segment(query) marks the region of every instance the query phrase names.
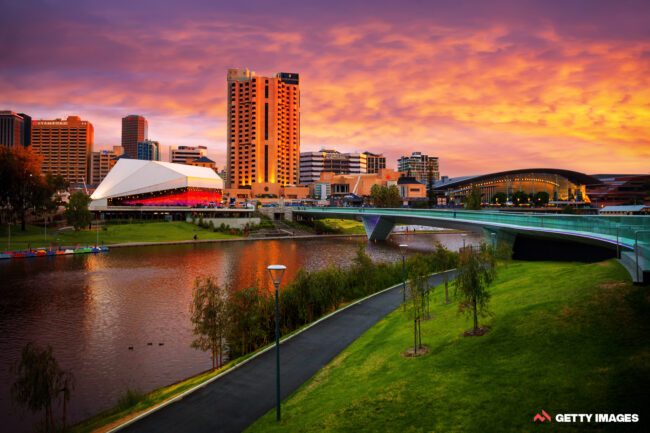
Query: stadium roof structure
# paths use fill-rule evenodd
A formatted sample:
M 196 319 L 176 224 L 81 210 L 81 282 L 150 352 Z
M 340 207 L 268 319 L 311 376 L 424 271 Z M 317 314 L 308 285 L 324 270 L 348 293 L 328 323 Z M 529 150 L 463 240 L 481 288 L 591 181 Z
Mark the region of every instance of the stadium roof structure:
M 528 169 L 519 169 L 492 173 L 483 175 L 467 176 L 450 179 L 443 181 L 437 181 L 434 185 L 434 189 L 446 189 L 450 187 L 459 187 L 470 183 L 487 180 L 493 178 L 502 176 L 532 173 L 541 173 L 562 176 L 577 184 L 584 185 L 598 185 L 602 183 L 598 178 L 582 173 L 563 169 L 543 168 L 532 168 Z
M 91 196 L 91 209 L 95 203 L 100 206 L 105 204 L 107 199 L 117 197 L 188 187 L 219 189 L 223 189 L 223 180 L 211 168 L 156 161 L 129 159 L 120 159 L 110 171 Z

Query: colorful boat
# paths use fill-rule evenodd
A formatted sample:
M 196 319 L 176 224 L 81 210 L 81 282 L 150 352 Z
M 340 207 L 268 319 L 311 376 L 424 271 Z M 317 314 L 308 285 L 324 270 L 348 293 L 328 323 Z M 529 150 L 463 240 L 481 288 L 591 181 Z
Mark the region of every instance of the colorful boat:
M 34 252 L 36 256 L 45 256 L 47 254 L 45 250 L 38 250 Z
M 32 257 L 36 257 L 36 253 L 32 251 L 29 251 L 24 253 L 24 257 L 28 258 Z
M 105 246 L 101 246 L 100 248 L 102 252 L 107 252 L 109 251 L 109 247 Z
M 25 253 L 18 251 L 20 252 L 14 252 L 10 254 L 12 254 L 12 258 L 22 258 L 26 257 Z
M 64 254 L 73 254 L 74 252 L 74 250 L 72 249 L 66 249 L 65 251 L 64 249 Z
M 8 259 L 12 258 L 12 257 L 11 253 L 0 253 L 0 259 Z
M 56 255 L 56 251 L 50 250 L 49 249 L 46 253 L 47 256 L 54 256 Z
M 64 250 L 60 250 L 60 249 L 56 251 L 55 254 L 58 255 L 62 255 L 66 254 Z

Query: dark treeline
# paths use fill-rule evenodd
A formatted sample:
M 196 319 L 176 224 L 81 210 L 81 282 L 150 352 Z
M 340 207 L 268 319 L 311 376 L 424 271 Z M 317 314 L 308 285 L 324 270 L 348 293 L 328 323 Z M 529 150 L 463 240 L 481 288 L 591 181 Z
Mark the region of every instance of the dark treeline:
M 402 261 L 391 263 L 376 263 L 367 255 L 363 244 L 359 244 L 353 262 L 349 268 L 341 269 L 331 265 L 322 270 L 310 272 L 300 269 L 291 283 L 279 292 L 280 333 L 285 335 L 329 313 L 346 303 L 392 286 L 402 281 Z M 227 350 L 230 359 L 247 354 L 273 341 L 275 337 L 275 300 L 274 293 L 267 289 L 271 285 L 257 284 L 256 286 L 231 291 L 215 288 L 227 297 L 227 307 L 221 310 L 227 317 L 228 328 L 219 333 L 227 342 Z M 420 263 L 424 262 L 431 273 L 453 268 L 457 261 L 458 254 L 450 251 L 438 243 L 434 253 L 412 256 L 406 260 L 407 276 L 411 267 L 416 262 Z M 214 322 L 225 323 L 221 319 Z

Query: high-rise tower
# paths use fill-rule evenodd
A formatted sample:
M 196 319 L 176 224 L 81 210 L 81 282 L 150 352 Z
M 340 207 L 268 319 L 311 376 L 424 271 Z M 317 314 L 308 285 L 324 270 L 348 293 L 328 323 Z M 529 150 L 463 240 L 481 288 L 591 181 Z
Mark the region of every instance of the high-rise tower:
M 55 175 L 60 174 L 71 183 L 89 182 L 89 166 L 91 154 L 93 150 L 94 130 L 93 125 L 89 122 L 81 119 L 77 116 L 68 116 L 66 120 L 59 119 L 53 120 L 32 120 L 32 147 L 35 151 L 43 156 L 42 169 L 44 173 L 50 172 Z
M 247 69 L 229 69 L 227 77 L 228 93 L 228 109 L 227 184 L 231 188 L 250 186 L 255 183 L 276 183 L 282 185 L 297 184 L 299 180 L 300 130 L 300 98 L 299 75 L 295 73 L 278 73 L 271 77 L 259 77 Z
M 137 115 L 130 115 L 122 118 L 122 139 L 121 143 L 125 153 L 132 159 L 138 159 L 138 143 L 148 139 L 148 122 L 143 116 Z

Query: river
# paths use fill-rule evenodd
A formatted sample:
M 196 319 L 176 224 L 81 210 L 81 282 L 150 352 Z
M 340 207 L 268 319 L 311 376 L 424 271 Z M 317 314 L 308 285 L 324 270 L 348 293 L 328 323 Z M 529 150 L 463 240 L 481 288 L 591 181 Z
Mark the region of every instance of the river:
M 3 421 L 1 431 L 29 432 L 35 420 L 34 416 L 12 407 L 9 389 L 15 378 L 9 371 L 9 366 L 19 358 L 21 349 L 28 342 L 52 346 L 54 355 L 62 368 L 73 371 L 76 383 L 69 406 L 69 420 L 75 422 L 113 406 L 129 387 L 147 392 L 209 369 L 211 364 L 208 354 L 190 348 L 191 334 L 189 314 L 192 287 L 197 276 L 216 276 L 219 282 L 234 288 L 246 287 L 257 281 L 271 287 L 266 265 L 279 263 L 288 266 L 282 285 L 291 280 L 300 267 L 310 270 L 322 269 L 331 263 L 346 268 L 354 256 L 356 244 L 364 238 L 346 237 L 296 240 L 268 240 L 123 248 L 114 248 L 110 252 L 96 255 L 76 255 L 0 261 L 0 417 Z M 434 242 L 439 241 L 455 251 L 464 243 L 460 234 L 401 234 L 384 243 L 367 243 L 367 251 L 374 261 L 392 261 L 400 259 L 398 243 L 409 243 L 409 254 L 431 250 Z M 469 234 L 464 238 L 467 244 L 480 242 L 481 235 Z

